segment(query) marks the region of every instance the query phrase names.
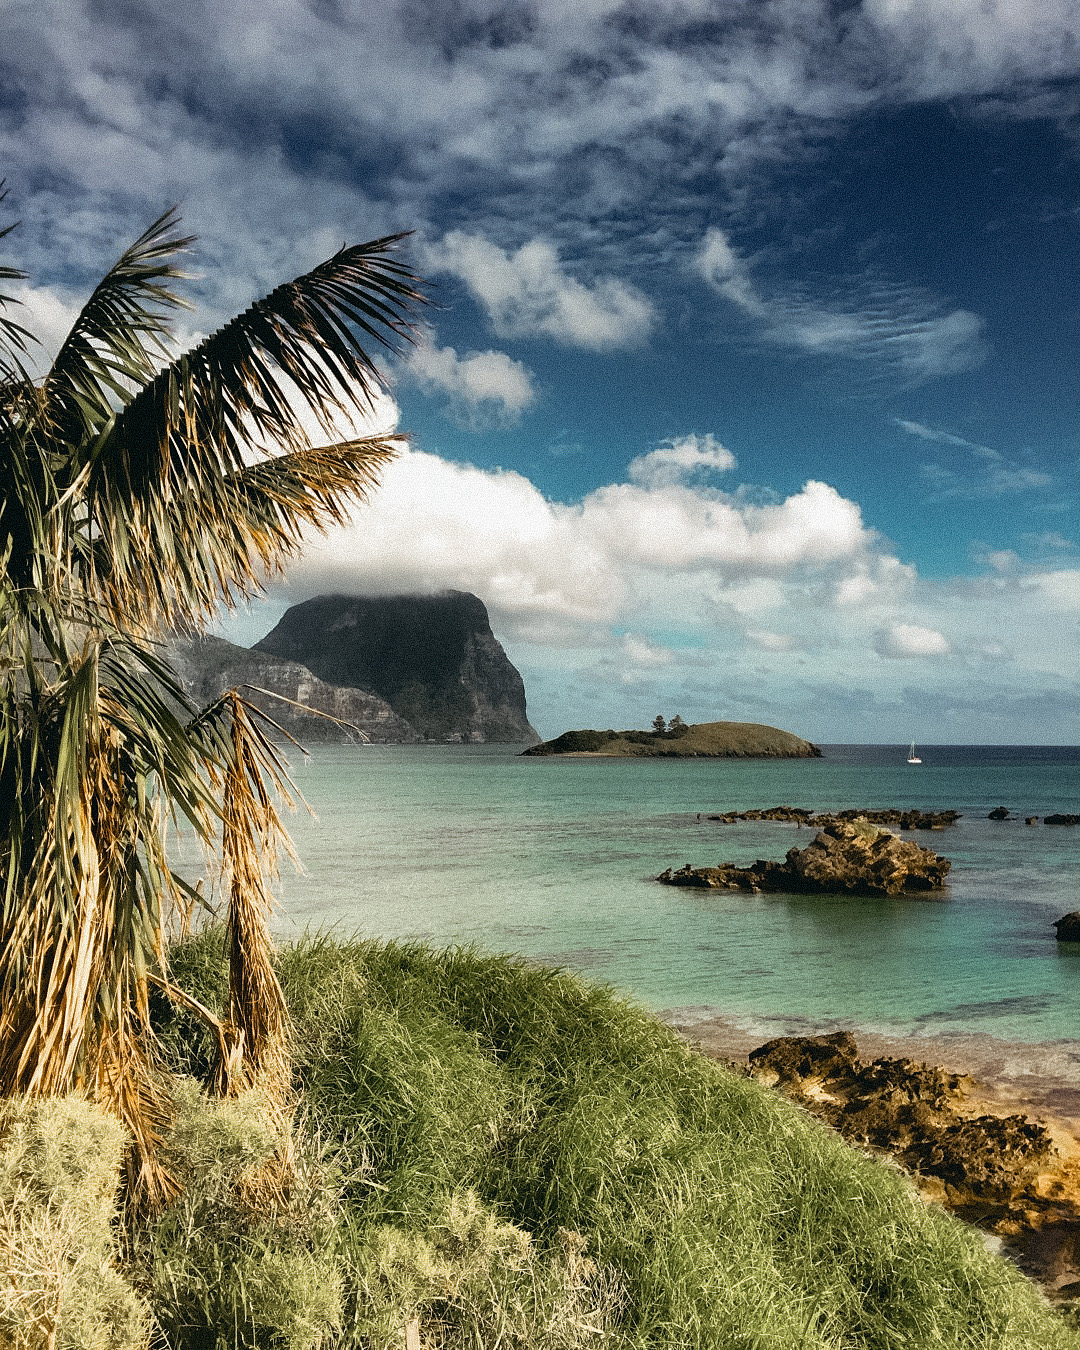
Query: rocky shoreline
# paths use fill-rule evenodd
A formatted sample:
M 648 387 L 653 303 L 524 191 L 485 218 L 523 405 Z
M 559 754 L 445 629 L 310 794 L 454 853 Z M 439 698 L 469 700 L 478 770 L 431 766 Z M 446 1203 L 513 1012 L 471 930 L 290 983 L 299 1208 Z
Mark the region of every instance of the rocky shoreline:
M 924 811 L 918 808 L 847 808 L 838 811 L 817 813 L 803 808 L 780 805 L 774 807 L 737 812 L 733 811 L 709 814 L 704 819 L 725 824 L 747 821 L 774 821 L 821 829 L 837 822 L 851 822 L 860 819 L 879 826 L 897 826 L 904 831 L 939 830 L 953 825 L 962 815 L 956 810 Z
M 843 1031 L 814 1036 L 778 1037 L 759 1044 L 759 1038 L 726 1019 L 684 1011 L 661 1015 L 700 1050 L 775 1088 L 868 1152 L 891 1159 L 908 1172 L 927 1201 L 940 1204 L 978 1228 L 1056 1300 L 1071 1303 L 1080 1298 L 1080 1042 L 1046 1047 L 1013 1046 L 987 1037 L 904 1040 Z

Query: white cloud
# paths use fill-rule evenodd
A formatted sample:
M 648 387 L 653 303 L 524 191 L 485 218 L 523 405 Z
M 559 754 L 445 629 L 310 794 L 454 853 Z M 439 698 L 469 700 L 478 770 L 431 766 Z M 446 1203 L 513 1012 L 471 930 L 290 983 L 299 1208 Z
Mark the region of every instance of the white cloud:
M 879 655 L 897 659 L 946 656 L 951 648 L 946 638 L 936 630 L 913 624 L 896 623 L 878 633 L 875 647 Z
M 684 484 L 606 484 L 575 504 L 552 503 L 522 474 L 453 463 L 421 451 L 404 450 L 368 506 L 354 510 L 352 524 L 312 543 L 285 583 L 273 585 L 260 629 L 256 612 L 227 629 L 250 642 L 271 626 L 285 604 L 326 591 L 382 594 L 459 588 L 477 593 L 487 603 L 495 630 L 525 675 L 535 721 L 552 735 L 570 725 L 645 725 L 661 706 L 693 720 L 726 717 L 785 725 L 821 740 L 1041 738 L 1048 742 L 1079 735 L 1075 650 L 1080 631 L 1080 569 L 1024 570 L 930 581 L 894 555 L 851 503 L 826 484 L 812 482 L 775 505 L 753 506 L 739 496 Z
M 923 472 L 943 497 L 991 497 L 1011 494 L 1046 487 L 1052 484 L 1053 478 L 1044 471 L 1010 462 L 1003 453 L 993 448 L 914 421 L 894 417 L 893 422 L 902 430 L 921 439 L 950 446 L 967 452 L 967 463 L 962 471 L 935 463 L 923 465 Z
M 631 460 L 627 471 L 631 482 L 646 487 L 661 487 L 690 482 L 714 473 L 724 473 L 736 467 L 736 459 L 732 452 L 718 442 L 710 432 L 704 435 L 691 434 L 669 440 L 656 449 Z
M 629 633 L 622 636 L 621 653 L 630 667 L 640 670 L 671 666 L 675 659 L 674 654 L 670 649 L 656 643 L 641 635 Z
M 982 338 L 983 319 L 963 308 L 941 314 L 929 300 L 915 293 L 878 297 L 857 310 L 835 309 L 793 293 L 765 293 L 754 281 L 751 265 L 735 251 L 723 229 L 708 228 L 696 260 L 697 269 L 705 280 L 759 326 L 764 340 L 817 355 L 835 355 L 893 365 L 910 377 L 920 380 L 970 369 L 981 363 L 987 353 Z
M 566 345 L 601 351 L 637 345 L 647 337 L 657 317 L 652 304 L 640 291 L 616 279 L 604 276 L 587 285 L 565 272 L 554 244 L 535 238 L 511 254 L 483 237 L 455 230 L 425 251 L 429 268 L 458 276 L 486 311 L 497 334 L 510 338 L 544 336 Z
M 459 356 L 453 347 L 440 348 L 429 342 L 420 342 L 410 353 L 405 363 L 405 370 L 425 392 L 441 392 L 449 395 L 452 408 L 463 412 L 467 421 L 475 421 L 482 425 L 510 425 L 536 401 L 536 392 L 530 373 L 522 363 L 499 351 L 491 350 Z
M 776 633 L 769 630 L 749 629 L 745 632 L 747 639 L 762 650 L 770 652 L 784 652 L 791 651 L 797 644 L 794 638 L 789 634 Z
M 79 314 L 82 302 L 55 288 L 31 286 L 23 281 L 5 285 L 5 291 L 17 304 L 8 309 L 6 316 L 26 329 L 37 339 L 37 343 L 30 343 L 24 359 L 32 373 L 40 375 L 46 372 Z
M 315 543 L 293 575 L 293 590 L 435 590 L 449 586 L 476 591 L 521 633 L 534 624 L 613 624 L 652 603 L 667 605 L 672 615 L 692 612 L 704 593 L 710 606 L 747 612 L 774 607 L 784 592 L 784 580 L 797 573 L 815 576 L 828 593 L 844 575 L 874 571 L 876 535 L 863 524 L 858 507 L 826 484 L 813 482 L 776 505 L 759 506 L 680 484 L 611 484 L 596 490 L 575 506 L 548 501 L 522 474 L 452 463 L 425 452 L 407 451 L 385 472 L 383 485 L 370 505 L 355 512 L 353 525 Z

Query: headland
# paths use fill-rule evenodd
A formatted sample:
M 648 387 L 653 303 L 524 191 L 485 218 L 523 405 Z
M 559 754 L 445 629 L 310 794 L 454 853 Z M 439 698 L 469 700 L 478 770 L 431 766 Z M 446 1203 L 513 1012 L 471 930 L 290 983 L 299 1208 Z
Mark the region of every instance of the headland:
M 763 724 L 717 721 L 682 726 L 658 731 L 573 730 L 529 748 L 522 753 L 532 756 L 560 755 L 625 757 L 802 758 L 819 757 L 821 753 L 817 746 L 789 732 Z

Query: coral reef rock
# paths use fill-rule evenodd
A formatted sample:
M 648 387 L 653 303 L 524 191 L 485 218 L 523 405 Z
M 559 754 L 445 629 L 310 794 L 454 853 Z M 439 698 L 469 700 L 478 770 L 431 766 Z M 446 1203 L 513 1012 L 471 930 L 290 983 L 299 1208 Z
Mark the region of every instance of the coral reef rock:
M 926 811 L 916 808 L 885 808 L 881 809 L 849 808 L 834 812 L 815 813 L 807 809 L 782 805 L 771 808 L 753 809 L 742 812 L 731 811 L 707 815 L 708 820 L 728 824 L 744 821 L 777 821 L 820 829 L 838 821 L 853 821 L 860 819 L 876 825 L 894 825 L 905 831 L 939 829 L 953 825 L 962 813 L 954 810 Z
M 728 862 L 717 867 L 693 867 L 688 863 L 676 872 L 668 869 L 656 879 L 667 884 L 722 890 L 879 895 L 893 896 L 941 889 L 951 866 L 951 861 L 911 841 L 905 841 L 865 820 L 831 821 L 806 848 L 789 850 L 783 863 L 759 860 L 744 868 Z
M 1057 1122 L 1044 1122 L 1016 1112 L 1013 1104 L 1001 1102 L 969 1076 L 903 1057 L 860 1061 L 854 1036 L 843 1030 L 830 1035 L 776 1038 L 750 1052 L 748 1066 L 731 1065 L 783 1093 L 837 1130 L 847 1141 L 872 1153 L 890 1156 L 908 1172 L 923 1195 L 994 1235 L 1025 1272 L 1041 1283 L 1053 1298 L 1072 1301 L 1080 1297 L 1080 1146 Z

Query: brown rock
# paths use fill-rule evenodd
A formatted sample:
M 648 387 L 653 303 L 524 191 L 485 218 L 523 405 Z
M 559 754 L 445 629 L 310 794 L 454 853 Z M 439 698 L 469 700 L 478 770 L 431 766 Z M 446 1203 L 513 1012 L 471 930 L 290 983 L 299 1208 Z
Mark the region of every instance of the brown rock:
M 857 1045 L 851 1032 L 842 1031 L 815 1037 L 784 1037 L 771 1040 L 750 1053 L 749 1062 L 754 1076 L 788 1086 L 800 1086 L 804 1080 L 852 1080 L 857 1066 Z
M 938 830 L 954 824 L 961 814 L 954 810 L 926 811 L 916 808 L 849 808 L 834 812 L 815 813 L 807 809 L 782 805 L 770 808 L 754 809 L 743 812 L 729 811 L 707 815 L 708 820 L 726 824 L 742 821 L 773 821 L 813 826 L 820 829 L 839 820 L 851 822 L 863 818 L 873 824 L 898 826 L 903 830 Z
M 866 893 L 890 895 L 939 889 L 952 865 L 949 861 L 910 841 L 905 841 L 862 820 L 850 823 L 838 822 L 825 827 L 807 848 L 789 850 L 786 865 L 802 884 L 799 888 L 832 893 Z
M 777 1085 L 839 1131 L 849 1142 L 886 1151 L 917 1176 L 936 1178 L 944 1185 L 949 1206 L 975 1218 L 1004 1215 L 1018 1196 L 1022 1196 L 1052 1152 L 1051 1133 L 1040 1123 L 1022 1116 L 962 1115 L 963 1100 L 974 1084 L 966 1076 L 906 1059 L 882 1058 L 865 1065 L 858 1060 L 856 1041 L 849 1032 L 839 1032 L 828 1036 L 777 1038 L 749 1053 L 752 1076 Z M 805 1091 L 809 1084 L 821 1085 L 815 1094 Z
M 656 880 L 669 884 L 717 889 L 780 892 L 896 895 L 941 889 L 952 862 L 911 841 L 906 841 L 861 819 L 851 822 L 835 820 L 828 824 L 805 849 L 791 848 L 783 863 L 759 859 L 745 869 L 729 863 L 713 868 L 694 868 L 688 863 L 677 872 L 665 871 Z
M 1056 931 L 1056 939 L 1060 942 L 1080 942 L 1080 911 L 1074 911 L 1064 916 L 1053 924 Z

